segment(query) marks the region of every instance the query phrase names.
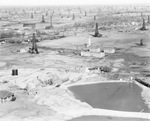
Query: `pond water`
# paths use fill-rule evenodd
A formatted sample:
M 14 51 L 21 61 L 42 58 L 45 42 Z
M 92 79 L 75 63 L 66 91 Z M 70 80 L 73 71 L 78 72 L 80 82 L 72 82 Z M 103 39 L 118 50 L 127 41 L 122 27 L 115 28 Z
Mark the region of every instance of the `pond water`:
M 117 117 L 103 116 L 97 116 L 91 115 L 93 116 L 84 116 L 72 119 L 73 120 L 68 120 L 71 121 L 150 121 L 148 119 L 144 119 L 132 118 L 125 118 Z
M 137 112 L 150 112 L 150 110 L 146 104 L 145 105 L 143 98 L 142 100 L 141 93 L 142 89 L 137 85 L 133 83 L 118 82 L 115 82 L 111 83 L 100 83 L 96 84 L 82 85 L 69 87 L 69 90 L 73 92 L 76 98 L 82 101 L 82 102 L 86 102 L 90 105 L 95 108 L 107 109 L 114 110 L 122 111 Z

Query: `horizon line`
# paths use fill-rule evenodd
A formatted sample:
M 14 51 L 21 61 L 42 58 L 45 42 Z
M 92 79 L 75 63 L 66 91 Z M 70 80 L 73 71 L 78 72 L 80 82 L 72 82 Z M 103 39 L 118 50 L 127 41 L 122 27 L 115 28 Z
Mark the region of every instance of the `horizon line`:
M 57 6 L 131 6 L 129 5 L 138 6 L 150 6 L 150 3 L 141 3 L 143 4 L 139 3 L 134 4 L 136 3 L 129 3 L 125 4 L 127 3 L 123 4 L 118 4 L 120 3 L 116 4 L 58 4 L 44 5 L 0 5 L 0 7 L 38 7 L 42 6 L 42 7 Z

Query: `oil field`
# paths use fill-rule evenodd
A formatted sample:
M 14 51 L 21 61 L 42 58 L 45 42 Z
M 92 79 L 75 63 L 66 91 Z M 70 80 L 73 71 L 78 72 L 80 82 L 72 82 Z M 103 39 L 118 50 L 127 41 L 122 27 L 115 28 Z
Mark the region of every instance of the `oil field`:
M 4 6 L 0 7 L 0 121 L 149 121 L 150 119 L 150 6 L 146 5 L 91 5 L 79 6 L 67 5 L 65 6 L 29 6 L 23 7 L 19 6 L 15 7 L 10 7 Z

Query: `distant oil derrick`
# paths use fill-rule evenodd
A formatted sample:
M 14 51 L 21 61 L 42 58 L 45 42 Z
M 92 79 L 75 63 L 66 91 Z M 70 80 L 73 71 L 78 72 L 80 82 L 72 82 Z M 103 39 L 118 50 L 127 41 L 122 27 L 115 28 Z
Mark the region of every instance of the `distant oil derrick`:
M 143 39 L 140 39 L 140 44 L 138 45 L 143 46 Z
M 80 9 L 79 7 L 79 12 L 82 13 L 81 7 Z
M 68 14 L 70 14 L 70 9 L 68 9 Z
M 78 26 L 76 22 L 75 22 L 73 26 L 73 28 L 74 26 L 77 31 L 78 27 Z
M 31 13 L 31 18 L 34 18 L 33 13 Z
M 53 16 L 55 12 L 54 9 L 53 10 L 50 16 L 50 28 L 53 28 Z M 62 18 L 63 18 L 63 17 L 62 16 Z
M 35 34 L 33 34 L 32 38 L 31 42 L 32 40 L 32 48 L 29 48 L 29 53 L 33 54 L 34 53 L 39 54 L 37 44 L 36 44 L 38 40 L 36 39 Z
M 96 14 L 94 17 L 94 20 L 96 20 Z
M 56 13 L 55 12 L 54 8 L 52 14 Z
M 75 16 L 73 12 L 72 20 L 76 19 L 75 18 Z
M 143 13 L 141 11 L 141 17 L 143 17 Z
M 45 15 L 48 16 L 48 12 L 47 10 Z
M 52 22 L 53 15 L 51 15 L 50 18 L 50 27 L 52 28 L 53 27 Z
M 87 16 L 87 12 L 85 10 L 85 16 Z
M 94 37 L 102 37 L 102 34 L 99 33 L 98 27 L 98 23 L 96 23 L 95 29 L 95 33 Z
M 42 15 L 42 21 L 40 22 L 45 23 L 44 15 Z
M 26 13 L 24 9 L 23 10 L 23 11 L 21 12 Z
M 150 24 L 150 16 L 148 16 L 148 21 L 146 22 Z
M 143 23 L 141 28 L 139 29 L 142 30 L 146 30 L 145 18 L 144 20 L 143 18 Z

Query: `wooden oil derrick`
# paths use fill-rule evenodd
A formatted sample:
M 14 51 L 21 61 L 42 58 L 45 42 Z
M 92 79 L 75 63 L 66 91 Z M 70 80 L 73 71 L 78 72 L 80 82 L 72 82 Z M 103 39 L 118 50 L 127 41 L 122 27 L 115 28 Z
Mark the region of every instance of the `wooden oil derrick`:
M 52 22 L 53 15 L 51 15 L 50 18 L 50 27 L 52 28 L 53 27 Z
M 78 26 L 76 22 L 74 24 L 75 30 L 79 29 L 78 28 Z
M 23 8 L 23 13 L 26 13 L 24 9 Z
M 99 34 L 98 27 L 98 23 L 96 23 L 95 30 L 95 36 L 98 36 Z
M 89 12 L 92 13 L 92 10 L 90 8 Z
M 53 19 L 54 9 L 50 17 L 50 28 L 54 27 L 53 26 Z
M 72 20 L 76 19 L 75 18 L 75 16 L 73 12 Z
M 150 14 L 148 17 L 148 22 L 146 22 L 150 24 Z
M 142 28 L 141 26 L 140 30 L 146 30 L 146 28 L 145 19 L 143 18 Z
M 31 18 L 34 18 L 33 13 L 31 13 Z
M 34 53 L 39 54 L 36 42 L 38 41 L 35 36 L 35 34 L 33 34 L 32 38 L 31 42 L 32 40 L 32 47 L 30 51 L 32 52 L 30 53 Z
M 85 16 L 87 16 L 87 12 L 85 10 Z
M 40 22 L 45 23 L 44 15 L 42 15 L 42 21 Z
M 99 33 L 98 27 L 98 23 L 96 23 L 95 29 L 95 33 L 94 37 L 102 37 L 102 34 Z
M 68 9 L 68 14 L 70 14 L 70 9 Z
M 48 12 L 47 10 L 45 15 L 48 16 Z
M 143 39 L 140 39 L 140 46 L 143 46 Z
M 96 20 L 96 14 L 94 17 L 94 20 Z
M 52 14 L 54 14 L 55 13 L 54 8 Z
M 143 17 L 143 13 L 141 11 L 141 19 Z
M 82 12 L 81 8 L 80 7 L 79 9 L 80 15 Z

